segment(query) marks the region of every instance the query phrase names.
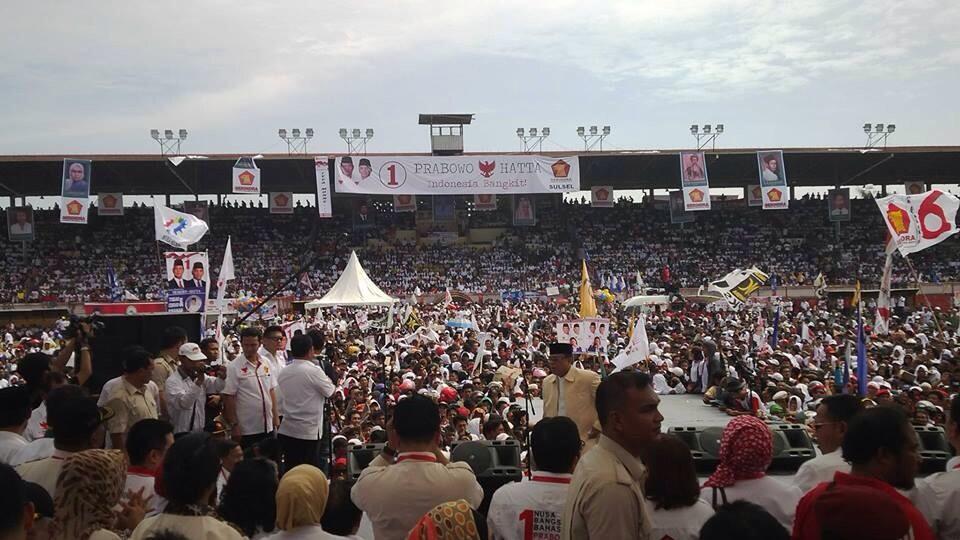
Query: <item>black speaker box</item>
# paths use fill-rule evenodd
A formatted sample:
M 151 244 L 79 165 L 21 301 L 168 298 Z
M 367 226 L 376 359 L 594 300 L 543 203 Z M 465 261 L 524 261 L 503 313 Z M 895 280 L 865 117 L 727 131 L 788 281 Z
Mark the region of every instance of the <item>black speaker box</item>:
M 369 464 L 373 460 L 381 453 L 385 443 L 371 443 L 360 445 L 351 445 L 348 450 L 347 469 L 347 479 L 352 482 L 357 480 L 360 474 Z
M 792 424 L 768 424 L 773 434 L 773 460 L 767 471 L 773 473 L 794 473 L 804 461 L 815 458 L 816 454 L 812 441 L 803 426 Z M 678 437 L 689 447 L 693 456 L 697 473 L 701 475 L 712 474 L 719 463 L 719 449 L 723 431 L 722 426 L 703 427 L 673 427 L 668 432 Z
M 92 393 L 98 393 L 105 382 L 122 374 L 122 360 L 120 353 L 126 346 L 137 345 L 142 346 L 152 353 L 159 351 L 162 332 L 170 326 L 179 326 L 186 331 L 190 342 L 199 343 L 201 336 L 201 315 L 194 313 L 189 314 L 157 314 L 106 316 L 100 318 L 104 326 L 96 332 L 91 344 L 93 374 L 87 384 Z
M 947 440 L 944 429 L 940 427 L 928 426 L 914 426 L 916 432 L 919 440 L 919 450 L 921 461 L 919 475 L 927 475 L 944 471 L 947 462 L 953 455 L 951 448 Z

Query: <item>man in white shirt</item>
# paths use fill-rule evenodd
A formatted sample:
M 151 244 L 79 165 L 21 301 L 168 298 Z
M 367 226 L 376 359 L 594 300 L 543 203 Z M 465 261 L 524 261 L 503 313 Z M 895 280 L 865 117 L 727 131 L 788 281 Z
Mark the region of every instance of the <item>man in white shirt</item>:
M 914 498 L 914 503 L 930 524 L 938 539 L 943 540 L 960 538 L 960 457 L 955 457 L 948 461 L 945 472 L 938 473 L 917 481 L 917 488 Z M 946 428 L 948 440 L 956 452 L 960 454 L 960 395 L 955 395 L 951 402 Z
M 862 410 L 859 398 L 853 395 L 843 394 L 829 396 L 823 399 L 816 409 L 816 417 L 813 425 L 816 441 L 821 451 L 821 455 L 802 464 L 795 476 L 794 483 L 804 493 L 821 483 L 832 481 L 836 472 L 850 473 L 851 467 L 842 457 L 841 446 L 849 421 Z
M 271 369 L 278 378 L 286 364 L 286 352 L 280 347 L 285 337 L 282 327 L 277 325 L 267 326 L 263 333 L 262 344 L 258 351 L 261 357 L 270 365 Z M 280 411 L 283 401 L 282 390 L 279 386 L 276 389 L 277 407 Z
M 493 494 L 487 515 L 488 529 L 492 540 L 544 540 L 557 537 L 561 531 L 562 515 L 573 471 L 579 459 L 581 443 L 577 425 L 567 417 L 559 416 L 540 420 L 533 428 L 531 435 L 531 445 L 533 457 L 533 472 L 529 482 L 525 481 L 504 485 Z
M 166 504 L 166 500 L 156 493 L 155 484 L 167 451 L 174 441 L 173 426 L 167 421 L 155 419 L 145 419 L 139 421 L 130 428 L 126 441 L 126 451 L 129 461 L 123 499 L 127 499 L 131 493 L 138 493 L 146 503 L 146 516 L 154 515 L 162 511 Z
M 278 383 L 284 390 L 284 398 L 281 404 L 281 414 L 283 420 L 278 431 L 278 438 L 286 471 L 302 463 L 317 466 L 319 455 L 319 442 L 322 432 L 323 415 L 325 399 L 333 395 L 336 387 L 317 362 L 311 338 L 306 335 L 297 335 L 291 339 L 291 351 L 293 359 L 278 376 Z
M 180 347 L 178 367 L 168 378 L 164 386 L 164 393 L 167 411 L 175 433 L 179 434 L 204 430 L 205 424 L 205 410 L 208 395 L 218 393 L 224 389 L 226 372 L 222 371 L 224 377 L 215 377 L 205 374 L 207 357 L 202 352 L 200 346 L 194 343 L 186 343 Z
M 439 504 L 464 498 L 475 510 L 483 501 L 483 491 L 468 463 L 449 463 L 440 450 L 441 433 L 439 408 L 434 401 L 424 395 L 414 395 L 400 401 L 396 407 L 392 422 L 388 427 L 391 441 L 395 441 L 396 450 L 386 447 L 383 454 L 374 459 L 361 474 L 351 491 L 351 497 L 356 506 L 365 512 L 373 524 L 374 536 L 379 540 L 402 540 L 421 517 Z M 396 462 L 392 463 L 396 451 Z
M 0 389 L 0 463 L 15 465 L 14 458 L 28 444 L 23 434 L 31 414 L 29 390 L 22 385 Z
M 258 353 L 261 343 L 261 334 L 259 328 L 249 327 L 240 332 L 242 355 L 228 364 L 225 387 L 222 393 L 224 400 L 224 414 L 233 438 L 239 442 L 245 449 L 257 445 L 264 457 L 271 457 L 277 462 L 275 447 L 269 441 L 273 440 L 274 431 L 279 424 L 279 411 L 276 399 L 277 373 Z

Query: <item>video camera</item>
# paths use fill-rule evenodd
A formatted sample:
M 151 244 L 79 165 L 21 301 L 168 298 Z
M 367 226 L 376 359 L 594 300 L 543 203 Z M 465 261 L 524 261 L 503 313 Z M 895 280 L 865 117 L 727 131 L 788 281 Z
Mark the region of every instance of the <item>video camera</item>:
M 95 335 L 96 331 L 104 329 L 105 325 L 97 315 L 93 315 L 85 317 L 79 317 L 75 315 L 71 315 L 69 324 L 64 331 L 64 338 L 69 339 L 80 337 L 92 338 Z M 89 334 L 83 327 L 84 323 L 89 326 Z

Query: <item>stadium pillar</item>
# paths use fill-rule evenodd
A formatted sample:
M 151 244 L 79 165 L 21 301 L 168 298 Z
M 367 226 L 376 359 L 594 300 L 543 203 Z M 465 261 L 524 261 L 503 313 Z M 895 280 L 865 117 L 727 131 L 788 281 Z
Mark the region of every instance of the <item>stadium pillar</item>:
M 884 197 L 887 195 L 887 184 L 882 184 L 881 187 L 881 196 Z
M 796 200 L 795 193 L 795 187 L 796 186 L 792 185 L 789 187 L 790 195 L 790 200 Z

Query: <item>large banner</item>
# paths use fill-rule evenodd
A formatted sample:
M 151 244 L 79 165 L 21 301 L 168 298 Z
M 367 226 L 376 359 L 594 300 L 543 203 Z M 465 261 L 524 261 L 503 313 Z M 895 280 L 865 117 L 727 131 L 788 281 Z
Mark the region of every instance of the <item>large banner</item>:
M 957 197 L 939 190 L 932 190 L 918 195 L 892 195 L 876 200 L 890 234 L 897 248 L 905 256 L 940 243 L 958 232 L 956 218 L 960 205 L 960 201 Z
M 612 186 L 593 186 L 591 189 L 591 207 L 610 208 L 614 207 L 614 191 Z
M 61 199 L 60 204 L 61 211 L 60 222 L 65 223 L 84 224 L 88 223 L 88 212 L 90 204 L 89 200 L 92 174 L 92 160 L 64 159 L 63 165 Z
M 336 159 L 336 191 L 342 193 L 394 195 L 406 194 L 457 195 L 559 193 L 580 191 L 579 161 L 576 156 L 560 158 L 530 155 L 489 155 L 485 156 L 401 156 L 341 157 Z
M 199 313 L 204 312 L 209 289 L 208 268 L 208 257 L 206 252 L 165 252 L 166 276 L 167 311 L 173 313 Z
M 515 196 L 511 197 L 512 203 L 513 226 L 534 226 L 536 223 L 536 207 L 534 197 L 524 196 Z
M 232 192 L 238 194 L 259 194 L 261 181 L 260 176 L 260 170 L 256 165 L 253 157 L 240 157 L 232 168 Z
M 88 215 L 90 203 L 90 198 L 62 198 L 62 202 L 60 220 L 61 223 L 88 224 Z
M 684 207 L 685 211 L 702 211 L 711 209 L 711 200 L 706 166 L 703 152 L 690 152 L 680 152 L 681 179 Z
M 294 210 L 293 200 L 294 202 L 293 192 L 272 192 L 269 196 L 269 213 L 274 214 L 293 214 Z
M 749 185 L 745 187 L 745 196 L 749 207 L 762 206 L 763 204 L 762 187 L 758 184 L 753 185 Z
M 320 218 L 332 218 L 332 204 L 329 177 L 328 158 L 324 157 L 315 157 L 315 166 L 317 189 L 317 206 Z
M 587 318 L 585 319 L 563 320 L 556 323 L 555 329 L 557 337 L 557 342 L 571 344 L 574 353 L 590 353 L 605 354 L 607 350 L 610 324 L 609 318 Z
M 115 192 L 113 193 L 98 193 L 98 215 L 103 216 L 124 216 L 123 203 L 123 194 Z
M 695 216 L 693 213 L 685 211 L 684 195 L 682 190 L 669 192 L 669 205 L 671 224 L 679 224 L 691 222 L 695 221 Z
M 474 194 L 474 210 L 481 211 L 491 211 L 497 209 L 497 197 L 493 194 Z
M 34 218 L 32 206 L 24 206 L 22 207 L 7 207 L 7 214 L 8 235 L 11 242 L 20 242 L 33 241 L 35 237 Z
M 828 198 L 829 220 L 832 222 L 851 221 L 851 211 L 850 192 L 849 188 L 839 188 L 828 191 Z
M 395 195 L 393 203 L 394 212 L 415 212 L 417 208 L 416 196 L 411 195 Z
M 777 150 L 757 151 L 758 171 L 762 194 L 762 206 L 764 210 L 777 209 L 787 209 L 789 205 L 789 194 L 782 150 Z

